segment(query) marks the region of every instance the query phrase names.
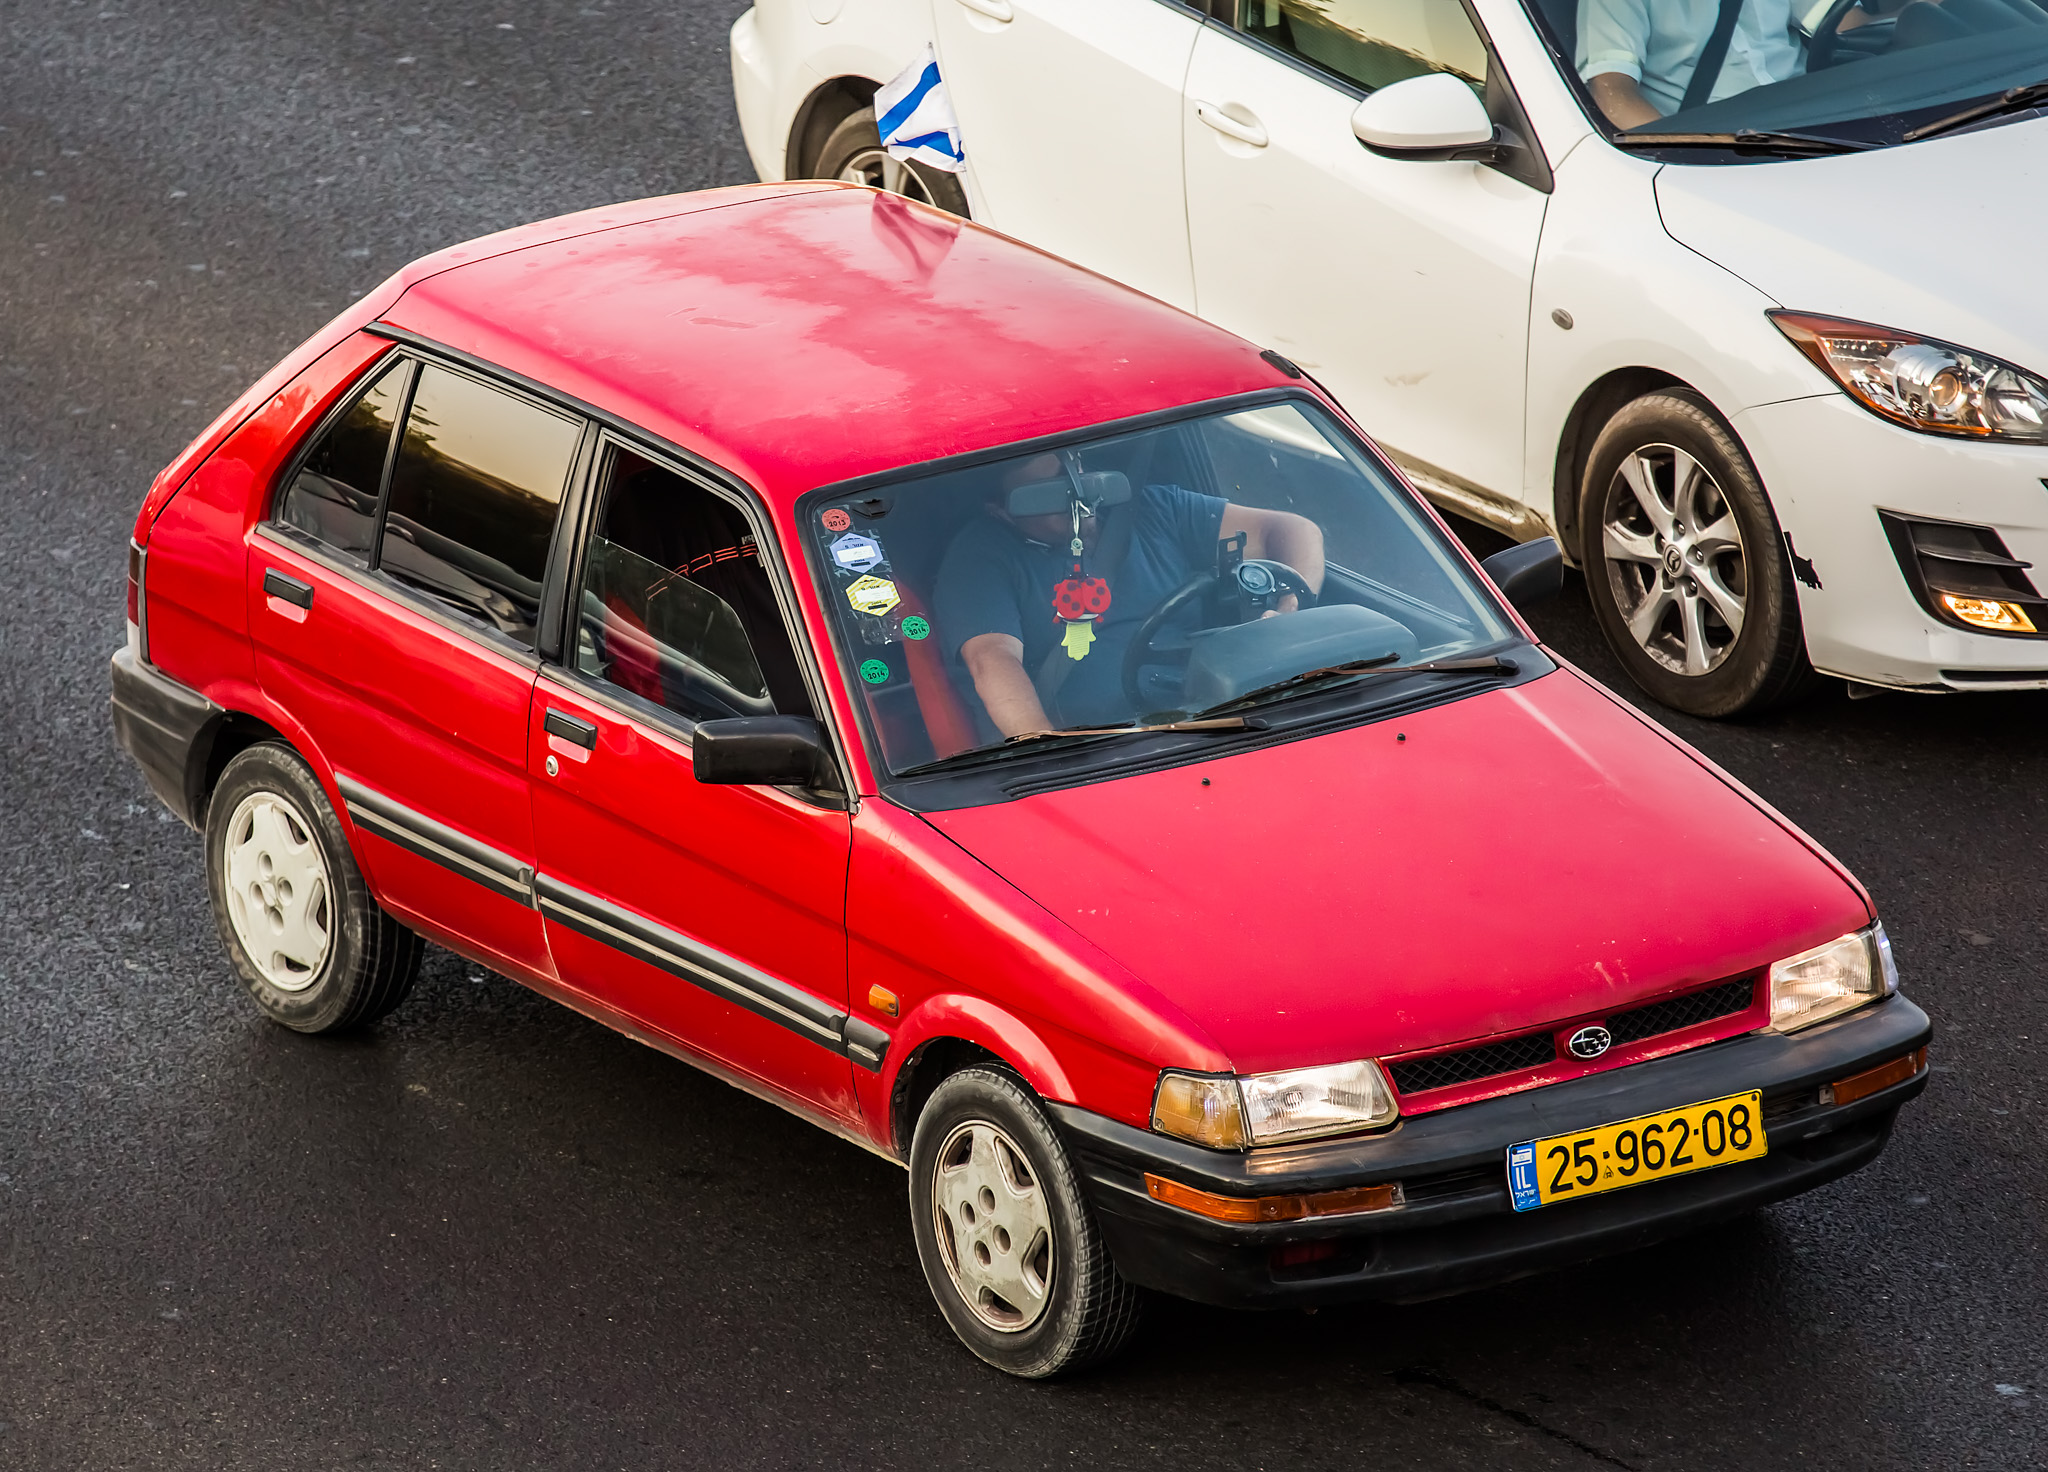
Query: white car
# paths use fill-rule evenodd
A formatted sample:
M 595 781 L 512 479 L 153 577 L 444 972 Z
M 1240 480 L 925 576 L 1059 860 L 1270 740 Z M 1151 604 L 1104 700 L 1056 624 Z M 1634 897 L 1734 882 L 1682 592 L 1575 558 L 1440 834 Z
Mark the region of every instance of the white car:
M 2048 560 L 2048 300 L 2039 270 L 2048 237 L 2048 120 L 2048 10 L 2025 0 L 1820 0 L 1645 0 L 758 0 L 731 31 L 737 110 L 761 178 L 850 178 L 926 198 L 1184 307 L 1282 354 L 1331 389 L 1437 503 L 1524 540 L 1554 533 L 1584 571 L 1601 624 L 1633 678 L 1665 703 L 1705 716 L 1758 710 L 1797 695 L 1822 671 L 1863 686 L 1935 691 L 2048 687 L 2048 600 L 2031 571 Z M 872 95 L 932 43 L 958 118 L 967 169 L 957 177 L 884 158 Z M 1647 34 L 1633 68 L 1614 37 Z

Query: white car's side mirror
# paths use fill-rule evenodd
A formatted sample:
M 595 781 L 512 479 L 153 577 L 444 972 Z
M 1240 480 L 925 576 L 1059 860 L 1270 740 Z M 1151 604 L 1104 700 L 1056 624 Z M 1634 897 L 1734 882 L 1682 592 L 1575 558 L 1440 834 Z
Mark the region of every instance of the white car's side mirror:
M 1461 159 L 1488 162 L 1496 156 L 1500 143 L 1497 129 L 1469 83 L 1449 73 L 1432 73 L 1383 86 L 1361 101 L 1351 117 L 1354 134 L 1369 150 L 1387 157 L 1410 159 Z

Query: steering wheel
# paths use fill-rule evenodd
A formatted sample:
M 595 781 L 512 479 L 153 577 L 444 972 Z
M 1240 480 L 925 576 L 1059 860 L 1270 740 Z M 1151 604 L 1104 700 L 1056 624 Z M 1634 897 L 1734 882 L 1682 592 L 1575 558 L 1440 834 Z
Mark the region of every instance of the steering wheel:
M 1246 559 L 1225 573 L 1199 572 L 1157 605 L 1135 631 L 1125 651 L 1121 672 L 1124 695 L 1132 711 L 1142 713 L 1150 707 L 1140 684 L 1140 674 L 1147 664 L 1175 663 L 1184 666 L 1193 646 L 1190 638 L 1162 641 L 1161 630 L 1180 612 L 1216 587 L 1237 593 L 1245 601 L 1250 620 L 1276 607 L 1283 596 L 1292 593 L 1301 607 L 1314 603 L 1316 594 L 1304 577 L 1290 565 L 1269 559 Z
M 1807 70 L 1815 71 L 1827 68 L 1846 58 L 1838 56 L 1838 49 L 1843 49 L 1842 21 L 1861 0 L 1834 0 L 1807 41 Z M 1889 45 L 1892 28 L 1890 18 L 1880 22 L 1873 21 L 1857 29 L 1872 33 L 1862 38 L 1862 45 L 1851 44 L 1847 49 L 1874 55 Z

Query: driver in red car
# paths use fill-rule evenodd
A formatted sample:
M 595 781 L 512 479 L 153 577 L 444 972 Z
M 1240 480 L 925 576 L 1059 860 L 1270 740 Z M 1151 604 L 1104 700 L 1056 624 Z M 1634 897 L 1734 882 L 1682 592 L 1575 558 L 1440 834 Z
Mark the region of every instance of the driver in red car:
M 1312 594 L 1320 590 L 1324 574 L 1323 536 L 1316 523 L 1293 513 L 1247 507 L 1174 485 L 1151 484 L 1132 493 L 1122 476 L 1086 475 L 1059 453 L 1046 453 L 1007 467 L 984 515 L 969 522 L 951 542 L 938 573 L 934 610 L 993 724 L 1007 738 L 1065 727 L 1124 724 L 1135 717 L 1123 690 L 1122 665 L 1131 636 L 1159 604 L 1198 574 L 1216 568 L 1218 545 L 1243 536 L 1242 556 L 1281 563 L 1297 572 Z M 1274 611 L 1291 611 L 1298 600 L 1291 592 L 1278 598 Z M 1065 509 L 1038 512 L 1035 507 L 1061 501 Z M 1091 613 L 1106 588 L 1108 606 Z

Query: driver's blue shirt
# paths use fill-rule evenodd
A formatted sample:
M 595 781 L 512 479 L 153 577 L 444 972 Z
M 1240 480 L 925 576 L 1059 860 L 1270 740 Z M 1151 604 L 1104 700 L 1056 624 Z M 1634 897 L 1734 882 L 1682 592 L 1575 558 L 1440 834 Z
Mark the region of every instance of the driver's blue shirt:
M 1098 547 L 1110 539 L 1118 517 L 1134 517 L 1120 567 L 1105 570 L 1092 552 L 1084 561 L 1085 575 L 1108 577 L 1112 598 L 1110 610 L 1093 624 L 1096 637 L 1086 656 L 1067 671 L 1048 716 L 1059 726 L 1117 723 L 1133 717 L 1122 688 L 1121 670 L 1125 649 L 1138 626 L 1166 598 L 1198 573 L 1213 570 L 1226 500 L 1171 485 L 1147 485 L 1124 505 L 1106 510 Z M 1018 637 L 1023 646 L 1023 667 L 1044 692 L 1043 670 L 1066 631 L 1053 606 L 1054 587 L 1071 574 L 1072 560 L 1066 547 L 1033 542 L 1008 523 L 984 514 L 973 519 L 955 536 L 942 561 L 936 585 L 934 614 L 948 660 L 957 660 L 962 644 L 980 634 L 998 632 Z

